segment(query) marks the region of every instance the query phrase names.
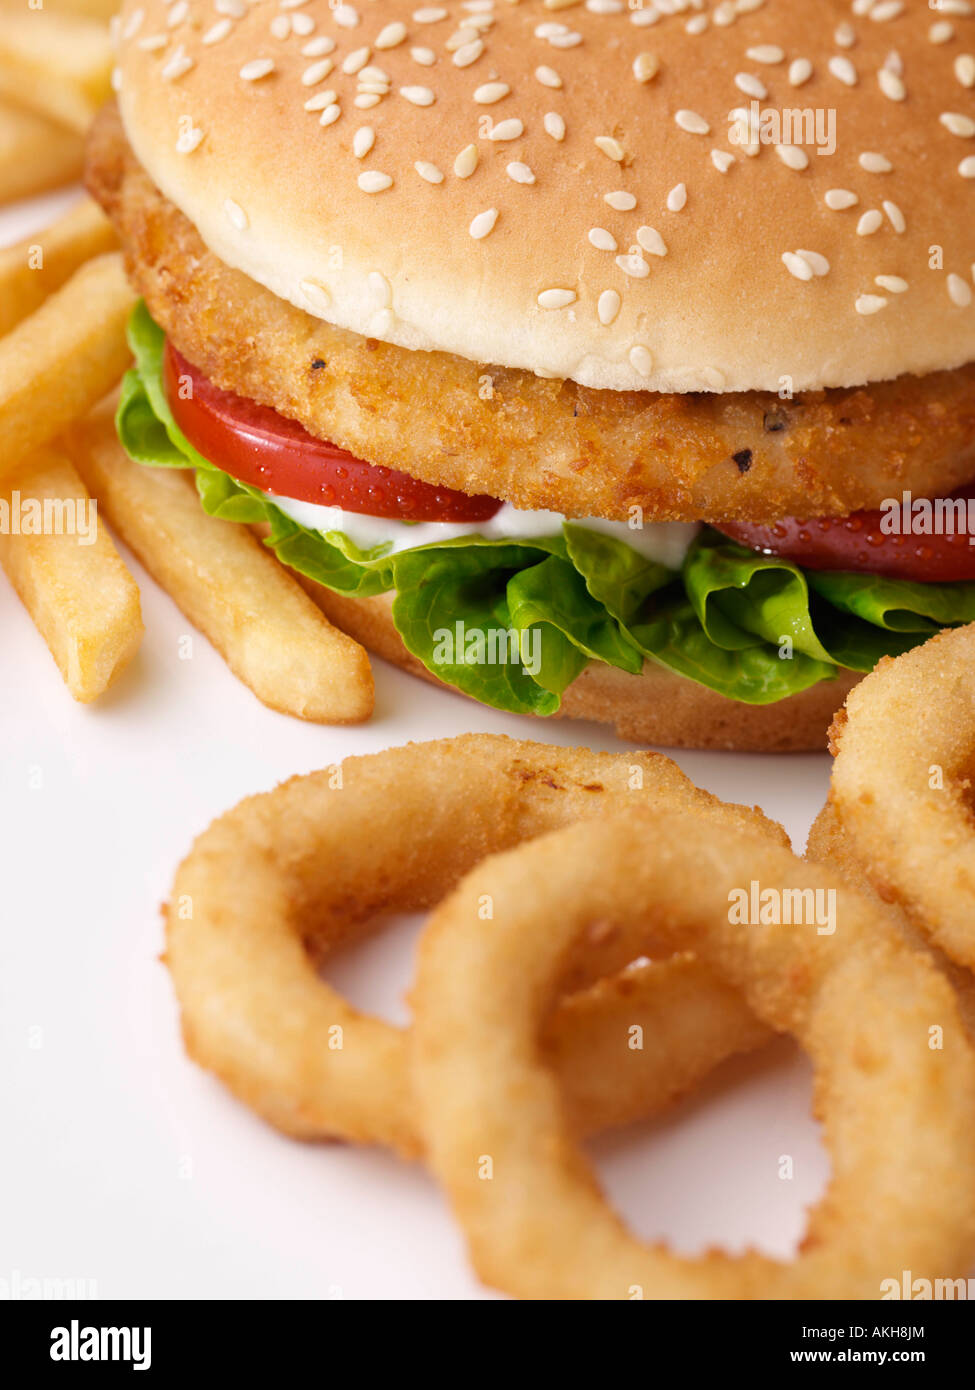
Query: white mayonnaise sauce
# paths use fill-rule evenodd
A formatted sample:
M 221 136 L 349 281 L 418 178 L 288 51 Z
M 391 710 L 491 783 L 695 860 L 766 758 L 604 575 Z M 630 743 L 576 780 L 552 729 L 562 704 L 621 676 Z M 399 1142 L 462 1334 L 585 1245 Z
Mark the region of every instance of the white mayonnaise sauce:
M 505 503 L 490 520 L 474 523 L 420 522 L 410 524 L 271 494 L 266 494 L 279 509 L 300 525 L 320 532 L 341 531 L 360 549 L 365 550 L 385 542 L 392 542 L 392 554 L 435 542 L 468 535 L 478 535 L 491 539 L 517 539 L 559 534 L 564 517 L 556 512 L 544 510 L 524 510 Z M 645 556 L 675 570 L 679 569 L 700 525 L 696 523 L 651 523 L 632 529 L 627 523 L 597 518 L 578 518 L 573 523 L 615 537 Z

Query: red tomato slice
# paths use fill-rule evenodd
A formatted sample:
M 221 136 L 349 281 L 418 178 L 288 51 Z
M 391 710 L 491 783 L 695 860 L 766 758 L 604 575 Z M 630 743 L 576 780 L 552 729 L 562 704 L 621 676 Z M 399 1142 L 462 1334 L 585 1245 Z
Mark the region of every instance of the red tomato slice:
M 948 582 L 975 579 L 975 549 L 965 531 L 937 535 L 887 534 L 881 530 L 881 510 L 859 511 L 846 517 L 809 520 L 788 518 L 768 526 L 740 523 L 721 524 L 714 529 L 753 549 L 792 561 L 806 569 L 869 572 L 887 577 L 924 582 Z M 975 498 L 975 482 L 949 495 L 954 499 Z
M 457 522 L 475 523 L 491 519 L 503 504 L 489 496 L 472 496 L 416 480 L 404 473 L 367 463 L 335 445 L 312 436 L 299 423 L 253 401 L 218 388 L 167 342 L 164 357 L 164 383 L 168 401 L 179 428 L 200 454 L 238 480 L 272 494 L 370 515 L 408 521 Z

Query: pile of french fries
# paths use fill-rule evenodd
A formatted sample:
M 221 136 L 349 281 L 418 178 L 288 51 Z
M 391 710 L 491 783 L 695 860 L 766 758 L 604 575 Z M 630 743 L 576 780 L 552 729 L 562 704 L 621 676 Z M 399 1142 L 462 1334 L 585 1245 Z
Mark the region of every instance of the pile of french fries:
M 190 473 L 144 467 L 129 460 L 116 436 L 113 417 L 118 384 L 130 361 L 124 327 L 135 301 L 108 220 L 86 198 L 46 231 L 0 253 L 0 520 L 0 563 L 44 638 L 73 697 L 87 703 L 102 694 L 131 660 L 144 636 L 138 587 L 102 522 L 102 516 L 259 699 L 281 712 L 322 723 L 359 722 L 371 715 L 375 694 L 368 656 L 360 645 L 333 627 L 298 582 L 246 528 L 206 516 L 200 507 Z M 88 507 L 93 498 L 96 522 L 87 544 L 60 522 L 67 508 Z M 51 523 L 42 531 L 16 525 L 26 500 L 40 508 L 49 503 Z
M 365 649 L 332 626 L 293 576 L 244 528 L 205 516 L 189 474 L 139 467 L 126 456 L 114 432 L 113 413 L 119 380 L 131 362 L 124 329 L 136 298 L 126 279 L 112 226 L 91 200 L 84 198 L 47 231 L 0 251 L 0 563 L 45 640 L 71 693 L 79 702 L 97 699 L 130 662 L 144 636 L 139 589 L 101 521 L 101 515 L 241 678 L 268 707 L 325 724 L 368 719 L 375 701 L 372 675 Z M 112 52 L 110 21 L 119 0 L 0 0 L 0 205 L 69 184 L 81 176 L 85 130 L 111 92 Z M 64 517 L 83 513 L 96 519 L 84 545 Z M 43 527 L 19 525 L 25 503 L 44 519 Z
M 82 169 L 84 135 L 96 111 L 110 95 L 113 58 L 109 21 L 118 7 L 118 0 L 0 0 L 0 204 L 49 191 L 77 179 Z

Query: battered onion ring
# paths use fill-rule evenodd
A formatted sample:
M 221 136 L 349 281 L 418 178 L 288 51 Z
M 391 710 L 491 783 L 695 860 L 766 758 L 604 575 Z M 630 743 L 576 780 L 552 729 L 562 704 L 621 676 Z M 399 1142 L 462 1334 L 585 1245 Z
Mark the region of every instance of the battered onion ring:
M 872 885 L 862 863 L 853 851 L 849 836 L 844 832 L 832 801 L 827 801 L 812 824 L 807 841 L 806 858 L 831 866 L 860 893 L 875 900 L 879 911 L 885 912 L 914 948 L 925 950 L 938 968 L 950 981 L 956 992 L 963 1022 L 970 1042 L 975 1046 L 975 976 L 968 970 L 949 959 L 911 920 L 897 904 L 883 901 Z
M 406 1037 L 400 1029 L 356 1010 L 316 975 L 316 968 L 334 948 L 365 932 L 381 913 L 417 911 L 434 905 L 483 856 L 568 823 L 653 804 L 696 813 L 696 834 L 708 835 L 713 827 L 747 825 L 772 841 L 788 843 L 783 831 L 756 810 L 725 804 L 694 786 L 670 760 L 656 753 L 601 754 L 494 736 L 472 735 L 349 759 L 336 769 L 293 779 L 267 794 L 247 799 L 212 825 L 196 842 L 177 874 L 167 912 L 167 959 L 179 1001 L 186 1050 L 254 1110 L 289 1135 L 310 1139 L 335 1137 L 385 1144 L 407 1157 L 421 1153 Z M 562 1059 L 571 1107 L 581 1128 L 626 1122 L 655 1108 L 693 1084 L 724 1056 L 759 1044 L 769 1036 L 735 992 L 690 958 L 629 969 L 556 1011 L 550 1023 L 550 1055 Z M 610 941 L 575 982 L 581 988 L 628 963 Z M 650 1016 L 659 1032 L 659 1052 L 629 1050 L 625 1030 Z M 601 1066 L 611 1050 L 616 1066 Z
M 883 898 L 895 902 L 957 963 L 975 970 L 975 844 L 970 781 L 975 763 L 975 624 L 943 632 L 895 660 L 886 659 L 850 693 L 831 730 L 831 748 L 835 755 L 830 796 L 854 854 Z
M 702 837 L 699 823 L 677 813 L 637 812 L 569 828 L 481 863 L 433 914 L 421 943 L 414 1002 L 414 1077 L 431 1164 L 466 1232 L 475 1266 L 488 1282 L 527 1298 L 878 1298 L 882 1280 L 907 1267 L 933 1277 L 963 1277 L 975 1252 L 975 1064 L 950 987 L 923 955 L 913 952 L 870 903 L 827 869 L 805 863 L 764 837 L 715 824 Z M 543 1007 L 587 955 L 595 923 L 601 939 L 614 934 L 621 952 L 690 947 L 738 989 L 768 1026 L 794 1034 L 815 1064 L 815 1106 L 834 1163 L 830 1189 L 812 1214 L 802 1252 L 789 1264 L 755 1254 L 685 1258 L 637 1242 L 608 1207 L 566 1126 L 557 1080 L 541 1058 L 536 1035 Z M 837 933 L 819 936 L 814 926 L 736 926 L 729 922 L 729 893 L 757 880 L 763 886 L 834 889 Z M 493 921 L 479 921 L 476 905 L 488 893 L 494 902 Z M 931 1024 L 944 1028 L 943 1051 L 928 1047 Z

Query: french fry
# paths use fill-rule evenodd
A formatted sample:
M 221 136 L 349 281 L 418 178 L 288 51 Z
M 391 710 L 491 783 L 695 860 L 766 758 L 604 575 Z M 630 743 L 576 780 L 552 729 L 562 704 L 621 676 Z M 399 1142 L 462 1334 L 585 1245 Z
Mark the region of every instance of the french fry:
M 65 453 L 50 447 L 35 452 L 16 472 L 0 499 L 0 562 L 47 644 L 74 699 L 87 703 L 102 694 L 135 654 L 143 634 L 139 590 L 97 515 L 79 475 Z M 32 508 L 41 516 L 47 502 L 46 533 L 17 534 Z
M 118 243 L 111 224 L 92 199 L 85 197 L 45 230 L 0 251 L 0 336 L 7 333 L 42 304 L 50 294 L 60 288 L 81 265 L 96 256 L 110 251 Z
M 112 46 L 106 24 L 82 15 L 49 13 L 46 8 L 34 10 L 23 7 L 18 13 L 0 9 L 0 96 L 48 117 L 83 135 L 97 110 L 111 95 Z
M 118 380 L 130 361 L 124 327 L 136 297 L 125 277 L 119 252 L 89 261 L 41 306 L 0 341 L 0 480 L 34 449 L 46 443 L 93 406 Z
M 69 429 L 66 444 L 84 481 L 103 507 L 111 525 L 188 618 L 221 653 L 233 672 L 270 708 L 311 721 L 332 724 L 362 722 L 372 714 L 375 688 L 367 653 L 356 641 L 335 629 L 279 562 L 244 527 L 207 516 L 202 509 L 190 475 L 182 471 L 145 467 L 129 460 L 116 436 L 111 402 L 103 402 L 88 418 Z
M 83 164 L 83 141 L 80 136 L 31 111 L 0 101 L 0 204 L 39 194 L 71 182 L 80 177 Z

